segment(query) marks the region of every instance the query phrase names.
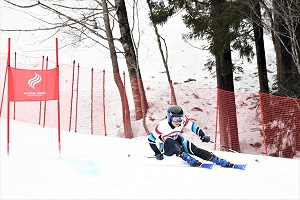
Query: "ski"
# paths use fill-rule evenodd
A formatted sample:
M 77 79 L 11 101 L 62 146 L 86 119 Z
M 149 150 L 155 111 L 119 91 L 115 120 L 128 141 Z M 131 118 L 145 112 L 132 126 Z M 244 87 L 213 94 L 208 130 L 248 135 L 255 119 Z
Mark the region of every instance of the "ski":
M 199 167 L 201 168 L 212 169 L 215 164 L 207 163 L 202 163 Z
M 233 166 L 231 167 L 221 167 L 224 168 L 229 168 L 236 169 L 245 170 L 247 164 L 233 164 Z M 213 164 L 209 163 L 203 163 L 198 167 L 203 168 L 211 169 L 215 166 L 214 162 Z
M 209 169 L 213 169 L 213 167 L 217 164 L 213 163 L 203 163 L 199 166 L 197 166 L 195 167 Z M 245 170 L 247 164 L 233 164 L 232 167 L 226 167 L 229 168 L 236 169 Z M 155 158 L 155 156 L 142 155 L 132 154 L 128 154 L 128 157 L 132 156 L 137 157 L 142 157 L 146 158 L 151 159 Z M 194 166 L 191 166 L 185 162 L 183 162 L 184 164 L 182 165 L 192 167 Z M 226 168 L 225 166 L 224 168 Z
M 189 165 L 186 161 L 183 161 L 182 164 L 184 166 L 198 168 L 212 169 L 215 164 L 213 163 L 201 163 L 201 165 L 197 166 L 193 166 Z
M 229 168 L 236 169 L 245 170 L 247 164 L 230 164 L 230 166 L 224 167 L 221 168 Z
M 233 169 L 245 170 L 247 164 L 232 164 L 229 166 L 223 167 L 219 165 L 215 165 L 217 166 L 220 168 L 224 168 Z M 214 165 L 216 164 L 212 164 Z
M 215 164 L 213 163 L 201 163 L 201 164 L 200 166 L 196 166 L 196 167 L 208 169 L 212 169 Z M 141 156 L 145 158 L 152 159 L 156 157 L 154 156 L 140 155 L 134 155 L 137 156 Z M 187 163 L 184 161 L 182 162 L 183 166 L 192 167 L 194 166 L 191 166 Z
M 190 166 L 189 164 L 185 163 L 180 166 L 190 167 L 199 168 L 212 169 L 216 169 L 213 167 L 217 165 L 214 163 L 203 163 L 199 166 Z M 218 166 L 222 168 L 234 169 L 245 170 L 246 164 L 235 164 L 231 167 L 224 167 Z
M 235 169 L 245 170 L 247 164 L 234 164 L 232 168 Z

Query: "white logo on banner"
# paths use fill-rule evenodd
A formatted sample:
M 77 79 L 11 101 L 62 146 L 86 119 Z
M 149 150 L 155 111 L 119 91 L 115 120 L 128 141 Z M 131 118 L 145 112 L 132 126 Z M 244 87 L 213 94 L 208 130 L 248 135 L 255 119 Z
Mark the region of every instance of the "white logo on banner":
M 42 79 L 40 75 L 36 73 L 35 72 L 35 77 L 31 79 L 28 80 L 28 84 L 31 88 L 35 89 L 35 85 L 40 82 L 41 82 Z

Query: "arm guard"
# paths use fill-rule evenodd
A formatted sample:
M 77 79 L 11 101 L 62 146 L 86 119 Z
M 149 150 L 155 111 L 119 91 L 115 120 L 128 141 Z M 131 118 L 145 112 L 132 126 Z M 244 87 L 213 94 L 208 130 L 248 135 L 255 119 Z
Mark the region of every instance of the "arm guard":
M 197 126 L 197 125 L 193 123 L 191 129 L 193 132 L 201 138 L 204 136 L 205 136 L 205 135 L 201 128 Z
M 161 154 L 161 153 L 157 146 L 155 142 L 156 140 L 156 139 L 153 135 L 152 133 L 151 133 L 148 138 L 148 142 L 152 150 L 154 151 L 155 155 L 160 154 Z

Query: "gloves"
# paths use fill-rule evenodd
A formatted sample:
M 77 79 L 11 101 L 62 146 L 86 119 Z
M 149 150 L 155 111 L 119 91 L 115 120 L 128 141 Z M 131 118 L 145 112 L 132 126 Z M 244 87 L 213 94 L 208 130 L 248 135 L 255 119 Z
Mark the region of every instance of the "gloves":
M 210 142 L 210 136 L 206 136 L 202 130 L 198 127 L 197 130 L 196 134 L 199 136 L 202 141 L 202 142 L 206 142 L 206 143 Z
M 202 142 L 206 142 L 206 143 L 210 142 L 210 136 L 207 136 L 205 135 L 200 138 L 202 141 Z
M 164 158 L 163 154 L 159 153 L 155 155 L 156 159 L 159 160 L 163 160 Z

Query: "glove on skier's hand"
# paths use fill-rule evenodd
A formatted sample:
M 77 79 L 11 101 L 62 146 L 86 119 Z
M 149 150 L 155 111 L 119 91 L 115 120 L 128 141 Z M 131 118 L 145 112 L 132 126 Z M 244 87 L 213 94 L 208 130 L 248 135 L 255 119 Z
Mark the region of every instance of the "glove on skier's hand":
M 159 160 L 163 160 L 164 158 L 163 154 L 159 153 L 155 155 L 156 159 Z
M 205 135 L 200 138 L 202 141 L 202 142 L 206 142 L 206 143 L 210 142 L 210 136 L 207 136 Z

